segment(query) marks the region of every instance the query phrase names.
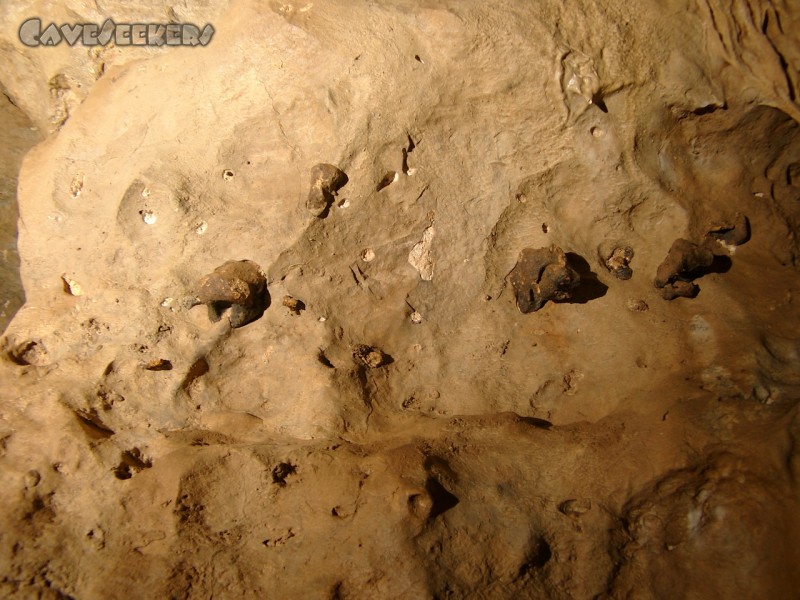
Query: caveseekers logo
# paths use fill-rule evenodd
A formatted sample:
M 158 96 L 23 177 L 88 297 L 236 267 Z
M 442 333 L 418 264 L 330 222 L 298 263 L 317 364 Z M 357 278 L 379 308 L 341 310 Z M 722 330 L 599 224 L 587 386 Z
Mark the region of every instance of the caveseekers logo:
M 42 21 L 38 18 L 31 18 L 22 23 L 19 30 L 19 40 L 28 47 L 49 46 L 58 46 L 62 41 L 71 46 L 80 43 L 85 46 L 104 46 L 113 40 L 115 46 L 206 46 L 211 40 L 215 32 L 213 25 L 207 24 L 201 29 L 192 24 L 117 24 L 111 19 L 107 19 L 101 26 L 92 23 L 82 24 L 65 24 L 58 26 L 53 23 L 42 29 Z

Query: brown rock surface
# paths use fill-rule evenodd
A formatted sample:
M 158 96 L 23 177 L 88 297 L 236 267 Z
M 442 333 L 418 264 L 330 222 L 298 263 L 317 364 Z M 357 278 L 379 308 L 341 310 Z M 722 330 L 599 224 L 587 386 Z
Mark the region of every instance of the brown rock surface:
M 800 421 L 799 198 L 800 130 L 800 7 L 766 0 L 525 2 L 379 1 L 107 2 L 10 2 L 0 4 L 0 116 L 3 120 L 3 286 L 7 325 L 0 343 L 0 594 L 9 598 L 794 598 L 800 586 Z M 207 47 L 23 47 L 17 38 L 20 23 L 33 14 L 47 22 L 211 22 L 217 31 Z M 273 297 L 302 299 L 304 311 L 278 305 L 238 329 L 189 307 L 202 277 L 243 257 L 260 267 Z M 524 249 L 554 249 L 582 279 L 567 302 L 551 302 L 521 315 L 511 274 Z M 664 302 L 652 277 L 679 238 L 731 263 L 705 273 L 696 299 Z M 348 175 L 335 203 L 308 173 L 321 160 Z M 635 248 L 635 270 L 622 282 L 601 262 Z M 691 284 L 672 274 L 662 274 L 669 285 Z

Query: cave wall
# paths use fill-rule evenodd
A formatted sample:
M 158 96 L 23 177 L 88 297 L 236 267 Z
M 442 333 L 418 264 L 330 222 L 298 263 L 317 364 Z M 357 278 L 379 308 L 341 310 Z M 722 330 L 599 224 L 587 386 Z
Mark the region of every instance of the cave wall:
M 124 3 L 7 3 L 2 10 L 0 80 L 26 134 L 6 145 L 24 159 L 18 173 L 18 247 L 24 300 L 2 337 L 0 590 L 10 597 L 176 597 L 739 597 L 790 598 L 796 589 L 797 540 L 798 240 L 800 185 L 797 7 L 777 2 L 605 2 L 596 3 L 254 2 L 129 7 Z M 32 14 L 52 22 L 190 22 L 215 25 L 213 42 L 198 48 L 24 47 L 17 38 L 19 23 Z M 543 275 L 520 258 L 527 247 L 568 262 L 573 284 L 530 313 L 515 281 L 540 291 Z M 653 282 L 668 257 L 680 264 L 673 281 L 697 286 L 692 296 L 667 300 Z M 257 265 L 242 278 L 214 280 L 215 268 L 244 259 Z M 348 180 L 329 189 L 311 173 L 316 164 L 336 165 Z M 711 261 L 693 266 L 671 249 L 680 238 Z M 625 279 L 608 260 L 628 247 Z M 2 182 L 13 191 L 18 170 L 11 161 Z M 235 327 L 256 302 L 255 321 Z M 310 211 L 309 192 L 325 205 Z

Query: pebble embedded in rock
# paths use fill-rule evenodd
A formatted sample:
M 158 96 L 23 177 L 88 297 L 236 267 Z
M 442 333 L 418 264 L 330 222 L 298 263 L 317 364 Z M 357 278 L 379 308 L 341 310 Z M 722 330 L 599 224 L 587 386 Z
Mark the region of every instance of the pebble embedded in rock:
M 332 203 L 335 195 L 337 191 L 348 183 L 348 176 L 336 166 L 329 164 L 322 163 L 316 165 L 311 169 L 310 188 L 306 204 L 307 209 L 313 213 L 316 217 L 324 218 Z
M 378 368 L 386 365 L 391 362 L 391 358 L 380 349 L 370 346 L 361 344 L 354 347 L 353 352 L 353 356 L 361 363 L 370 368 Z
M 215 322 L 219 320 L 226 309 L 231 308 L 230 323 L 233 328 L 242 327 L 260 318 L 270 303 L 265 274 L 257 264 L 248 260 L 226 262 L 199 281 L 197 289 L 197 302 L 209 306 L 209 318 Z
M 575 517 L 580 517 L 591 509 L 592 505 L 591 501 L 587 499 L 570 499 L 563 502 L 559 505 L 559 511 L 568 516 Z
M 157 215 L 151 210 L 141 210 L 140 213 L 142 217 L 143 222 L 148 225 L 152 225 L 156 223 L 157 219 Z
M 636 312 L 645 312 L 649 310 L 649 306 L 644 300 L 638 299 L 629 299 L 626 304 L 629 311 Z
M 161 371 L 172 370 L 173 366 L 170 360 L 162 358 L 151 360 L 146 366 L 145 364 L 145 369 L 151 371 Z
M 64 284 L 64 288 L 66 292 L 73 296 L 82 296 L 84 293 L 82 286 L 76 281 L 65 274 L 61 276 Z
M 633 272 L 629 265 L 630 261 L 633 259 L 634 253 L 633 249 L 628 246 L 615 248 L 609 257 L 605 261 L 605 265 L 612 274 L 619 279 L 624 280 L 629 280 L 632 276 Z
M 509 276 L 515 296 L 518 309 L 524 314 L 537 311 L 542 308 L 548 300 L 564 300 L 569 298 L 571 290 L 575 288 L 580 282 L 580 276 L 568 265 L 565 253 L 559 248 L 554 245 L 549 248 L 542 248 L 536 249 L 526 248 L 521 251 L 516 265 Z
M 285 295 L 282 302 L 283 306 L 289 309 L 290 313 L 294 316 L 299 316 L 306 307 L 304 303 L 300 300 L 289 295 Z

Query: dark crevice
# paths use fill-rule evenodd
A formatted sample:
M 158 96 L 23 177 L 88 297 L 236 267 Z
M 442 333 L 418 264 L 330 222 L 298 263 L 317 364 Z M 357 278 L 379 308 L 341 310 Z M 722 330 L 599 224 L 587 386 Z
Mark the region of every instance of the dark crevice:
M 430 511 L 429 518 L 433 519 L 456 506 L 459 502 L 458 498 L 443 487 L 442 484 L 432 477 L 429 477 L 426 482 L 425 487 L 432 501 L 432 506 Z
M 100 419 L 95 410 L 89 411 L 77 411 L 74 413 L 78 421 L 88 438 L 93 439 L 106 439 L 114 435 L 115 431 L 109 427 Z
M 602 112 L 607 114 L 608 110 L 607 106 L 604 101 L 599 95 L 595 95 L 592 99 L 592 103 Z
M 335 367 L 327 357 L 323 350 L 319 350 L 317 357 L 318 361 L 325 366 L 331 369 L 335 369 Z

